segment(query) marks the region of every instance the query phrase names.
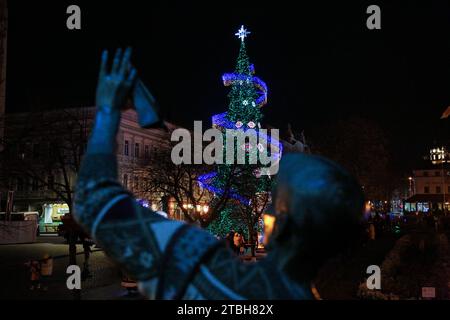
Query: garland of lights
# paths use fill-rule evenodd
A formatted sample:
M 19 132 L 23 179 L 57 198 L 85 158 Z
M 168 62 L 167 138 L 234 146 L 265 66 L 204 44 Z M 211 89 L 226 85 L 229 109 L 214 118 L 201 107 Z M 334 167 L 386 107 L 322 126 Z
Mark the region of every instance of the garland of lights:
M 250 76 L 242 74 L 232 73 L 225 73 L 222 77 L 223 82 L 225 86 L 229 86 L 235 84 L 243 84 L 243 82 L 247 82 L 247 83 L 251 81 L 255 87 L 258 91 L 259 96 L 255 102 L 256 106 L 261 107 L 267 103 L 267 94 L 268 90 L 267 86 L 264 81 L 259 78 L 255 76 Z M 250 66 L 252 75 L 254 72 L 254 68 L 253 64 Z
M 212 183 L 213 179 L 217 176 L 217 172 L 214 171 L 200 176 L 199 178 L 198 176 L 198 182 L 200 186 L 201 187 L 210 191 L 216 194 L 221 195 L 223 194 L 223 189 L 221 188 L 215 187 Z M 237 200 L 243 204 L 249 205 L 250 201 L 246 198 L 233 191 L 230 191 L 229 196 L 233 199 Z

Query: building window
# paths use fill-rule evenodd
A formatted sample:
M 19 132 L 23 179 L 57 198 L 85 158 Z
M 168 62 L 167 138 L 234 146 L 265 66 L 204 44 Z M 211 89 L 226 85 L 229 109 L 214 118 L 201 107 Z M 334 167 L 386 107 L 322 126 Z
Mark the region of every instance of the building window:
M 147 145 L 145 145 L 144 150 L 144 158 L 147 159 L 149 158 L 149 146 Z
M 408 212 L 411 212 L 411 204 L 407 202 L 406 202 L 404 206 L 404 210 Z
M 427 194 L 429 193 L 429 188 L 430 187 L 426 186 L 424 188 L 424 193 Z
M 440 176 L 440 171 L 435 171 L 435 176 L 438 176 L 436 177 Z
M 124 174 L 123 179 L 123 186 L 126 188 L 128 188 L 128 175 L 126 174 Z
M 124 145 L 124 155 L 127 156 L 129 155 L 129 141 L 127 140 L 125 140 Z
M 450 194 L 450 186 L 448 186 L 447 191 L 448 194 Z
M 440 186 L 436 186 L 436 193 L 439 194 L 441 193 L 441 187 Z
M 140 145 L 139 143 L 135 143 L 135 151 L 134 149 L 135 157 L 138 158 L 139 158 Z
M 428 177 L 428 171 L 424 171 L 423 174 L 424 177 Z
M 428 212 L 429 210 L 429 204 L 427 203 L 417 203 L 417 211 L 422 212 Z

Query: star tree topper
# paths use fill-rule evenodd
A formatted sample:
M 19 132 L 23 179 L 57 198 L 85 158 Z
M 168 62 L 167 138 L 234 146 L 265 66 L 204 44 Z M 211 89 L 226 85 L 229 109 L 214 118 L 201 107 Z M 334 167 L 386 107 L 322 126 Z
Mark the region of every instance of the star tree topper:
M 235 33 L 236 36 L 241 39 L 242 43 L 244 40 L 247 36 L 247 35 L 251 33 L 252 32 L 247 31 L 247 29 L 245 29 L 243 25 L 242 25 L 240 29 L 239 29 L 237 33 Z

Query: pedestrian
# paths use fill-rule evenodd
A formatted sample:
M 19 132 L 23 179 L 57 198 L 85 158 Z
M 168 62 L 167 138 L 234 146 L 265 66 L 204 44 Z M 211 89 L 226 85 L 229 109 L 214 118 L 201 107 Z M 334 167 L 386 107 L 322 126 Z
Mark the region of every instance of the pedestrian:
M 434 219 L 434 223 L 435 231 L 438 232 L 439 230 L 439 218 L 437 214 L 435 212 L 433 219 Z
M 31 260 L 24 264 L 29 267 L 30 277 L 30 290 L 39 289 L 40 289 L 41 286 L 40 281 L 41 273 L 41 269 L 40 262 L 37 260 Z
M 368 228 L 369 240 L 375 240 L 376 236 L 376 230 L 373 222 L 370 222 Z
M 382 230 L 383 219 L 382 218 L 379 212 L 376 212 L 373 222 L 373 225 L 375 229 L 375 234 L 379 236 L 381 234 Z
M 238 255 L 240 254 L 241 240 L 241 236 L 239 232 L 236 232 L 234 235 L 233 239 L 234 247 L 234 252 Z
M 385 227 L 386 231 L 390 232 L 392 229 L 392 222 L 391 215 L 389 212 L 387 215 L 386 213 L 385 223 Z
M 41 270 L 41 277 L 42 289 L 47 291 L 50 278 L 52 276 L 53 270 L 53 259 L 49 254 L 45 254 L 40 262 Z
M 253 235 L 253 239 L 255 243 L 254 246 L 255 246 L 255 250 L 258 249 L 259 245 L 259 238 L 258 233 L 256 230 Z
M 239 238 L 239 255 L 244 255 L 245 253 L 245 240 L 242 233 L 240 233 Z
M 231 249 L 234 253 L 235 249 L 234 244 L 234 236 L 235 232 L 233 231 L 231 231 L 226 235 L 225 240 L 226 238 L 226 243 L 227 247 Z
M 89 268 L 89 263 L 90 255 L 92 251 L 91 248 L 92 242 L 89 238 L 85 237 L 83 237 L 82 244 L 83 244 L 84 254 L 84 261 L 82 274 L 82 278 L 85 279 L 92 277 Z
M 136 281 L 130 276 L 125 272 L 121 271 L 122 275 L 121 286 L 122 287 L 126 289 L 129 296 L 132 296 L 138 294 L 138 285 Z

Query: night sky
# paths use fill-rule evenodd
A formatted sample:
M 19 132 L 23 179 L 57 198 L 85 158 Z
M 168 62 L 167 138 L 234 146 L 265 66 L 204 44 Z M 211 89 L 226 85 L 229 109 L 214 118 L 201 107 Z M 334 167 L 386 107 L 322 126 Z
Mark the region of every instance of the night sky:
M 265 122 L 282 128 L 289 121 L 296 129 L 305 129 L 306 136 L 312 127 L 358 114 L 376 121 L 385 129 L 397 162 L 406 171 L 437 141 L 450 139 L 448 122 L 438 119 L 450 102 L 450 3 L 442 1 L 383 1 L 358 2 L 352 1 L 311 1 L 294 5 L 292 1 L 211 1 L 207 2 L 171 1 L 34 1 L 9 1 L 7 108 L 9 112 L 46 108 L 93 105 L 101 49 L 132 45 L 135 51 L 133 60 L 141 76 L 161 104 L 168 120 L 191 128 L 195 120 L 210 121 L 210 115 L 226 110 L 228 89 L 221 82 L 221 73 L 233 71 L 239 48 L 239 40 L 233 35 L 242 23 L 252 32 L 246 42 L 249 55 L 257 73 L 269 86 L 269 103 L 263 109 Z M 66 28 L 66 9 L 69 4 L 78 4 L 82 11 L 82 31 L 71 31 Z M 382 30 L 371 31 L 366 28 L 366 7 L 377 3 L 382 9 Z

